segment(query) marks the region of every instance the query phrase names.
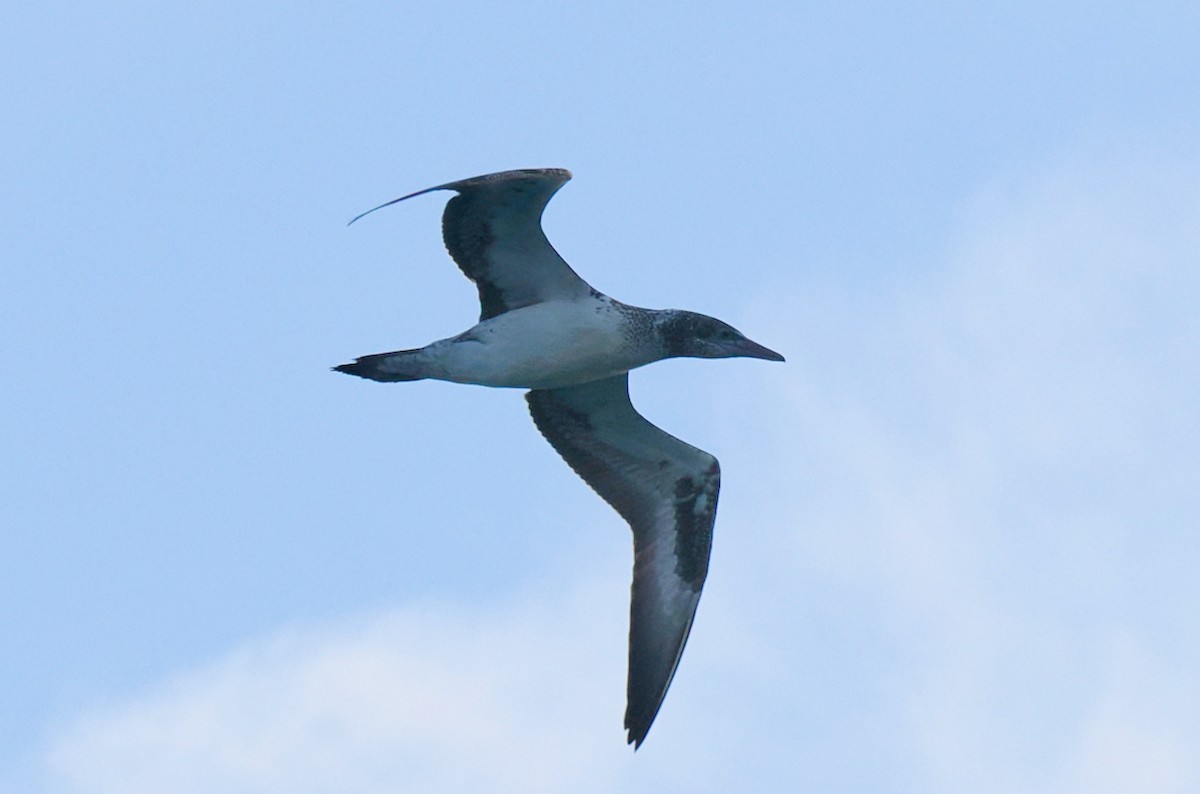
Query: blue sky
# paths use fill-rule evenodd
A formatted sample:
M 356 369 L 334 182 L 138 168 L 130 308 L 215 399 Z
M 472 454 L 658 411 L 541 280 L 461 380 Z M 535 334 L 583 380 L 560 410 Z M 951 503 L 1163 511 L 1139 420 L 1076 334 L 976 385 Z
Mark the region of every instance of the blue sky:
M 0 356 L 0 551 L 0 792 L 162 792 L 807 790 L 913 792 L 1182 792 L 1200 789 L 1200 540 L 1199 320 L 1200 266 L 1200 13 L 1193 4 L 706 4 L 690 7 L 538 3 L 108 5 L 48 2 L 10 9 L 0 60 L 6 111 L 0 130 Z M 488 171 L 544 165 L 574 171 L 544 219 L 553 243 L 591 284 L 629 303 L 713 313 L 787 356 L 788 363 L 668 361 L 634 374 L 633 399 L 647 418 L 722 459 L 723 489 L 709 583 L 678 677 L 644 748 L 631 754 L 622 731 L 629 532 L 535 433 L 519 393 L 429 383 L 376 386 L 327 371 L 356 355 L 422 344 L 464 330 L 477 316 L 474 292 L 442 251 L 437 194 L 344 226 L 358 212 L 412 190 Z

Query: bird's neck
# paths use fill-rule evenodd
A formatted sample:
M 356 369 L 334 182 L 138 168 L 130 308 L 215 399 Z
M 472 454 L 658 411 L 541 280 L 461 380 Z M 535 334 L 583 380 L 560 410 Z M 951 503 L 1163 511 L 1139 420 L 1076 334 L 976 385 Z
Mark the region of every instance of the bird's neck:
M 657 342 L 661 346 L 662 354 L 666 357 L 676 357 L 687 356 L 694 333 L 693 313 L 680 310 L 651 310 L 651 322 Z

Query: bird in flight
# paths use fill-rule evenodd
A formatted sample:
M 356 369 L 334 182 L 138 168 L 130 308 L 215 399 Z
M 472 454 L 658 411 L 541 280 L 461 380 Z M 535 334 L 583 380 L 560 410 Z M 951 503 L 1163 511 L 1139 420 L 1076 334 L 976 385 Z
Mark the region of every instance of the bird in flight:
M 640 747 L 660 708 L 684 650 L 707 572 L 719 489 L 719 466 L 715 457 L 664 432 L 641 416 L 629 402 L 628 371 L 671 357 L 748 357 L 783 362 L 782 355 L 750 340 L 725 322 L 690 311 L 645 309 L 626 305 L 590 287 L 554 250 L 540 226 L 546 203 L 572 175 L 562 168 L 499 172 L 436 186 L 390 201 L 354 218 L 413 197 L 440 190 L 456 191 L 443 210 L 443 237 L 450 256 L 477 287 L 482 311 L 478 324 L 460 334 L 420 348 L 363 356 L 334 370 L 382 382 L 433 379 L 495 387 L 523 388 L 534 424 L 569 466 L 630 524 L 635 539 L 625 725 L 628 743 Z

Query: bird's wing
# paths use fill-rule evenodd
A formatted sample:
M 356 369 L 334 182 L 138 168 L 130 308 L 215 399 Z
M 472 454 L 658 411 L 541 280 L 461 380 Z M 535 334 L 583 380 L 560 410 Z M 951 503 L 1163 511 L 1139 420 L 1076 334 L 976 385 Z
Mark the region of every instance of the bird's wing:
M 467 277 L 477 284 L 481 306 L 481 321 L 518 308 L 549 300 L 583 297 L 592 292 L 590 286 L 577 275 L 552 247 L 541 228 L 541 218 L 548 201 L 572 175 L 566 169 L 538 169 L 501 172 L 444 184 L 395 199 L 358 216 L 354 220 L 383 207 L 436 190 L 453 190 L 460 193 L 447 203 L 443 216 L 443 237 L 449 253 Z
M 631 406 L 627 373 L 582 385 L 529 392 L 526 397 L 536 426 L 567 463 L 631 525 L 635 536 L 626 721 L 629 742 L 640 746 L 655 718 L 675 672 L 688 636 L 707 571 L 719 488 L 719 466 L 714 456 L 680 441 L 651 424 Z

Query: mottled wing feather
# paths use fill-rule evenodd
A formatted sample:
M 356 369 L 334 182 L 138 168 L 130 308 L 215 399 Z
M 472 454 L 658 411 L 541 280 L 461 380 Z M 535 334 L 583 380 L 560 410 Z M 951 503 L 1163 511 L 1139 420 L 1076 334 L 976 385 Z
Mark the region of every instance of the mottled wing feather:
M 591 290 L 550 245 L 541 226 L 541 218 L 548 201 L 570 177 L 569 172 L 558 168 L 535 171 L 513 171 L 455 182 L 445 186 L 460 193 L 448 202 L 443 215 L 443 236 L 448 251 L 464 273 L 477 284 L 481 306 L 481 320 L 518 308 L 547 300 L 587 296 Z
M 673 677 L 688 636 L 707 571 L 719 488 L 719 469 L 716 458 L 656 428 L 635 411 L 629 399 L 627 373 L 595 382 L 561 389 L 529 391 L 527 398 L 533 418 L 540 431 L 571 467 L 629 522 L 633 530 L 635 559 L 632 592 L 626 723 L 629 743 L 641 745 L 661 705 Z
M 548 201 L 572 175 L 566 169 L 533 169 L 502 172 L 453 182 L 419 191 L 388 202 L 356 217 L 351 223 L 375 210 L 437 190 L 454 190 L 460 194 L 447 203 L 443 216 L 443 236 L 448 251 L 465 275 L 477 285 L 481 306 L 481 321 L 514 309 L 553 299 L 569 299 L 589 295 L 592 290 L 553 249 L 541 227 L 541 218 Z

